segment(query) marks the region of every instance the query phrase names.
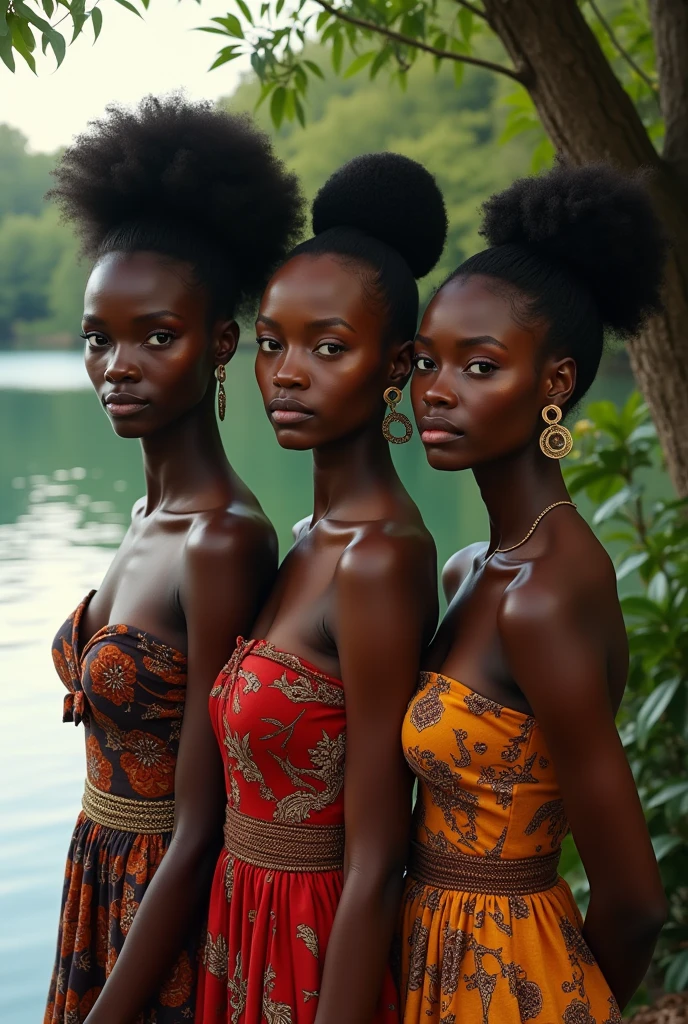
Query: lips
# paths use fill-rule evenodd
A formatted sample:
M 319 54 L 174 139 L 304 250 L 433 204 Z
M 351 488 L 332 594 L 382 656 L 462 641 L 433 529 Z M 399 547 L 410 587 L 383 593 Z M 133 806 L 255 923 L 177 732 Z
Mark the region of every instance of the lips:
M 454 424 L 449 420 L 442 417 L 426 416 L 421 419 L 419 423 L 421 440 L 424 445 L 434 445 L 450 443 L 464 436 L 464 433 Z
M 103 402 L 109 415 L 116 417 L 132 416 L 140 412 L 149 405 L 148 401 L 138 396 L 125 392 L 111 392 L 104 397 Z
M 295 399 L 275 398 L 268 405 L 269 414 L 272 422 L 278 425 L 289 426 L 297 424 L 309 419 L 314 415 L 313 411 Z

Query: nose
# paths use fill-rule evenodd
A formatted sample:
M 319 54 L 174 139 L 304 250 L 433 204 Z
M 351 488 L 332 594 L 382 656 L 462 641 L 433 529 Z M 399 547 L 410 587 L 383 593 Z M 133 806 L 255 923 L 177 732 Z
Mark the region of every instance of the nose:
M 273 377 L 273 386 L 282 389 L 308 389 L 310 381 L 304 365 L 299 353 L 292 349 L 285 352 L 283 357 L 278 364 Z
M 142 378 L 142 374 L 139 366 L 133 361 L 128 347 L 122 346 L 115 346 L 106 367 L 104 375 L 105 379 L 108 383 L 115 384 L 127 380 L 135 382 L 139 382 Z
M 458 397 L 455 390 L 451 385 L 448 374 L 440 372 L 434 378 L 428 385 L 427 389 L 423 393 L 422 400 L 424 404 L 432 408 L 455 408 L 458 404 Z

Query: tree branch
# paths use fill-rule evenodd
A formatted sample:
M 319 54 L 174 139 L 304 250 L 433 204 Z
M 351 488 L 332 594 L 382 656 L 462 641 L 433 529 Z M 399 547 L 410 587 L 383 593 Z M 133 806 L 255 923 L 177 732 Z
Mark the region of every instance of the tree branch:
M 649 8 L 657 56 L 657 67 L 660 91 L 660 102 L 665 124 L 664 158 L 678 169 L 684 181 L 688 180 L 688 6 L 684 0 L 650 0 Z
M 468 0 L 454 0 L 454 2 L 468 10 L 476 16 L 484 20 L 489 24 L 489 20 L 486 13 Z
M 607 20 L 599 8 L 595 0 L 588 0 L 591 8 L 614 46 L 620 55 L 637 75 L 642 79 L 651 91 L 655 99 L 658 101 L 658 86 L 639 66 L 627 50 L 622 45 L 615 33 L 611 25 Z
M 339 20 L 384 37 L 395 42 L 430 54 L 441 59 L 459 62 L 483 68 L 506 76 L 522 84 L 526 83 L 526 76 L 524 71 L 517 69 L 512 69 L 492 62 L 467 55 L 455 53 L 451 51 L 440 49 L 422 41 L 377 24 L 347 13 L 336 8 L 326 0 L 313 0 L 316 4 Z

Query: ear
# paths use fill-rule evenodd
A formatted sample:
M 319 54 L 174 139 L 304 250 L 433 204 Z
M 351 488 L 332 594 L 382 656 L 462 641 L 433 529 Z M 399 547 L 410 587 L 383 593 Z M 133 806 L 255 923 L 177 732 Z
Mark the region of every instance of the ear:
M 214 361 L 216 366 L 228 363 L 232 358 L 236 352 L 239 340 L 240 330 L 236 321 L 231 321 L 221 322 L 217 324 L 214 336 Z
M 393 351 L 392 362 L 388 376 L 389 386 L 397 386 L 402 390 L 410 378 L 413 368 L 414 343 L 412 339 L 404 342 L 397 348 Z
M 575 360 L 570 357 L 558 360 L 552 360 L 546 368 L 544 381 L 545 397 L 549 404 L 555 404 L 562 408 L 567 404 L 575 388 L 577 376 L 577 370 Z

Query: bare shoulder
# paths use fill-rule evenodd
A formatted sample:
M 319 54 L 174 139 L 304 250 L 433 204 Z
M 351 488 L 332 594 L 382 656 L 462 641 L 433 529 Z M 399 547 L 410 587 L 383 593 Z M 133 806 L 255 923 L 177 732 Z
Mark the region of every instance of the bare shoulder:
M 436 558 L 434 541 L 426 530 L 417 526 L 386 521 L 362 524 L 340 557 L 334 579 L 341 583 L 366 586 L 377 585 L 387 586 L 408 578 L 415 580 L 423 579 L 430 565 L 434 567 Z
M 292 528 L 292 534 L 294 541 L 299 540 L 303 532 L 310 527 L 312 520 L 312 515 L 309 515 L 296 522 Z
M 146 499 L 146 495 L 140 497 L 134 502 L 131 513 L 131 522 L 134 523 L 143 515 L 145 509 Z
M 442 573 L 442 586 L 446 599 L 449 603 L 456 594 L 464 581 L 470 573 L 477 557 L 482 556 L 486 553 L 487 547 L 486 542 L 478 542 L 467 546 L 451 556 L 444 566 Z
M 253 561 L 275 561 L 277 557 L 277 539 L 274 527 L 259 507 L 242 503 L 201 513 L 194 516 L 185 540 L 184 561 L 189 568 L 212 559 L 217 563 L 232 560 L 244 565 Z
M 609 621 L 607 613 L 610 608 L 618 608 L 616 576 L 612 561 L 602 545 L 582 518 L 559 523 L 550 532 L 537 556 L 525 564 L 505 590 L 498 613 L 498 625 L 502 638 L 506 640 L 531 628 L 537 630 L 561 622 L 597 622 L 600 626 Z

